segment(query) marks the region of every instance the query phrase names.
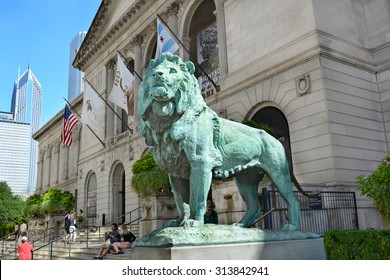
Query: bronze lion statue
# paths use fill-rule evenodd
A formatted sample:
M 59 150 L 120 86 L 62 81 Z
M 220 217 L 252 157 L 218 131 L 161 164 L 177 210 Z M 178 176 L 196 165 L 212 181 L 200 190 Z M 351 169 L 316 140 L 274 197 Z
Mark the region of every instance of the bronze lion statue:
M 140 130 L 158 165 L 169 173 L 169 178 L 179 215 L 179 220 L 170 222 L 170 226 L 202 226 L 206 205 L 206 200 L 213 178 L 222 180 L 233 177 L 240 194 L 246 205 L 247 211 L 242 219 L 237 225 L 244 227 L 249 227 L 259 218 L 261 209 L 258 197 L 258 186 L 265 173 L 269 175 L 288 205 L 289 224 L 284 225 L 284 229 L 291 230 L 299 230 L 300 220 L 300 206 L 293 193 L 288 162 L 283 145 L 272 136 L 265 132 L 239 123 L 218 117 L 216 113 L 206 105 L 200 92 L 197 81 L 194 75 L 195 68 L 192 62 L 183 62 L 180 57 L 169 53 L 163 53 L 157 60 L 152 59 L 145 73 L 144 78 L 139 88 L 138 101 L 138 113 L 140 120 Z

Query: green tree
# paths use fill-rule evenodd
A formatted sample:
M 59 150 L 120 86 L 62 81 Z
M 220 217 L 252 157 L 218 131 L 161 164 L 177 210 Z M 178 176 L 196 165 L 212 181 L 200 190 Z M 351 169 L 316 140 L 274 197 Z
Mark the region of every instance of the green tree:
M 10 188 L 6 182 L 0 180 L 0 223 L 17 221 L 21 221 L 23 219 L 22 210 L 24 206 L 24 201 L 18 196 L 13 194 Z
M 372 198 L 374 205 L 378 212 L 382 214 L 385 218 L 390 218 L 390 155 L 381 160 L 383 161 L 374 172 L 370 175 L 366 177 L 361 175 L 355 178 L 358 184 L 358 188 L 362 194 Z

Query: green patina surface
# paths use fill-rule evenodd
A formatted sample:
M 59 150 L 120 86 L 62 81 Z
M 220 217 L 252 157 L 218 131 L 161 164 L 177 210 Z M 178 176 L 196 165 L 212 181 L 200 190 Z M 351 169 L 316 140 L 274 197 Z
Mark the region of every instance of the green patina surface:
M 155 244 L 169 243 L 168 239 L 175 237 L 175 242 L 192 243 L 213 242 L 224 237 L 226 242 L 247 242 L 265 234 L 256 230 L 239 228 L 249 228 L 260 215 L 261 207 L 257 194 L 259 184 L 265 173 L 270 177 L 288 205 L 289 223 L 282 228 L 294 232 L 299 231 L 300 217 L 300 207 L 294 195 L 291 184 L 290 170 L 284 148 L 278 140 L 263 130 L 254 128 L 218 117 L 216 113 L 205 104 L 194 75 L 195 67 L 191 61 L 183 62 L 180 57 L 165 52 L 160 58 L 151 61 L 138 91 L 138 113 L 140 120 L 140 130 L 158 165 L 169 174 L 169 178 L 179 215 L 179 220 L 170 222 L 169 226 L 182 228 L 163 228 L 164 236 L 155 234 L 149 238 L 158 240 Z M 237 221 L 238 226 L 227 228 L 223 227 L 211 228 L 204 226 L 203 218 L 206 208 L 206 202 L 212 179 L 222 179 L 233 178 L 241 196 L 248 208 L 241 221 Z M 255 235 L 256 237 L 240 239 L 249 235 Z M 281 239 L 289 237 L 283 232 Z
M 201 245 L 225 244 L 274 241 L 296 240 L 320 238 L 319 234 L 297 231 L 279 231 L 261 230 L 257 228 L 244 228 L 232 225 L 221 225 L 205 224 L 202 228 L 190 227 L 168 227 L 156 230 L 144 236 L 136 242 L 136 246 L 141 247 L 165 247 L 178 246 Z

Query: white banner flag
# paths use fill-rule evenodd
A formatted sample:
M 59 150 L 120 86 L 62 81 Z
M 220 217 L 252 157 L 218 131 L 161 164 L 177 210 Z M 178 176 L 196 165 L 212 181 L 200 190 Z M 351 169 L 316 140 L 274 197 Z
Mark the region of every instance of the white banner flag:
M 127 114 L 129 114 L 128 103 L 128 96 L 130 92 L 133 85 L 134 77 L 125 65 L 120 55 L 118 53 L 117 67 L 113 86 L 110 93 L 109 100 L 126 111 Z
M 104 118 L 105 114 L 104 109 L 104 102 L 98 95 L 88 82 L 85 83 L 85 87 L 83 101 L 82 116 L 81 121 L 92 129 L 100 139 L 104 140 L 104 126 L 105 122 Z

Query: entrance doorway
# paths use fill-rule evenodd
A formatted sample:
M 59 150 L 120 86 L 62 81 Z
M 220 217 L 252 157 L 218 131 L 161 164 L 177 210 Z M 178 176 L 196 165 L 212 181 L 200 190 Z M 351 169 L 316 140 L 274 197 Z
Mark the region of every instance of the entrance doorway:
M 96 174 L 92 172 L 87 180 L 87 194 L 86 217 L 86 225 L 95 225 L 97 216 L 97 208 L 96 210 L 97 204 L 97 185 Z
M 116 223 L 125 223 L 125 216 L 121 216 L 126 213 L 125 206 L 125 200 L 126 196 L 125 187 L 125 182 L 126 178 L 123 164 L 119 163 L 115 167 L 113 171 L 112 182 L 112 215 L 111 220 L 115 220 Z

